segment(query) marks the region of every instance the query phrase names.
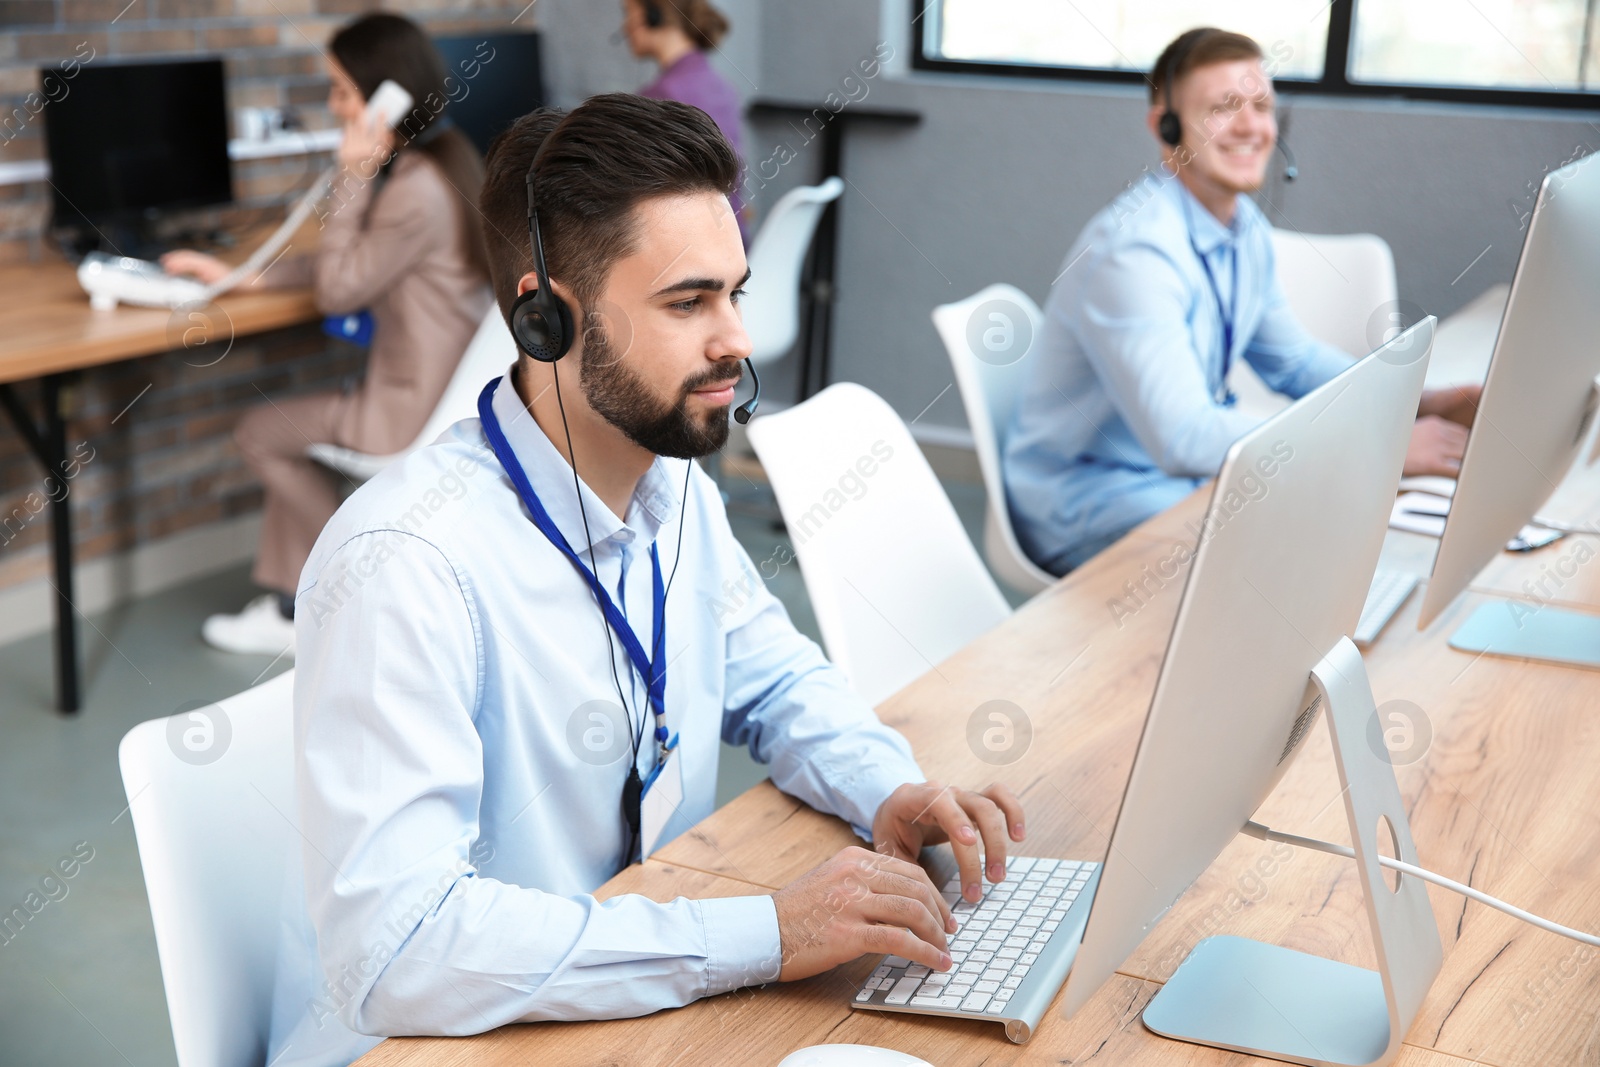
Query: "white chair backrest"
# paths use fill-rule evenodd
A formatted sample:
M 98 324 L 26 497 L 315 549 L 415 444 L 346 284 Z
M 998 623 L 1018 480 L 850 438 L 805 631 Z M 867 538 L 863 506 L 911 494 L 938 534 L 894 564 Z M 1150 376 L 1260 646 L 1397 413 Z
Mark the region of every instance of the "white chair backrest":
M 1384 342 L 1384 336 L 1372 337 L 1372 321 L 1393 309 L 1397 296 L 1396 270 L 1390 248 L 1382 238 L 1371 234 L 1319 235 L 1274 229 L 1272 235 L 1278 278 L 1290 306 L 1309 334 L 1360 359 Z
M 1011 284 L 993 284 L 964 300 L 935 307 L 931 317 L 947 351 L 974 440 L 987 499 L 983 547 L 990 566 L 1003 581 L 1024 593 L 1037 593 L 1053 582 L 1055 578 L 1031 562 L 1016 541 L 1005 497 L 1001 460 L 1005 433 L 1032 363 L 1028 358 L 1042 327 L 1043 315 L 1034 300 Z
M 844 182 L 833 176 L 819 185 L 792 188 L 773 205 L 751 244 L 747 258 L 752 276 L 749 295 L 742 302 L 744 324 L 753 344 L 751 360 L 760 365 L 782 358 L 794 345 L 798 336 L 801 271 L 816 228 L 825 207 L 843 193 Z
M 1278 278 L 1290 307 L 1309 334 L 1358 358 L 1366 355 L 1386 339 L 1373 323 L 1395 308 L 1397 285 L 1393 256 L 1385 240 L 1373 234 L 1320 235 L 1273 229 L 1272 236 Z M 1242 359 L 1234 367 L 1229 379 L 1241 409 L 1264 417 L 1286 407 L 1290 400 L 1272 392 Z
M 147 890 L 179 1067 L 258 1067 L 265 1062 L 287 850 L 291 846 L 293 710 L 293 670 L 217 704 L 138 724 L 123 737 L 119 760 Z
M 859 384 L 835 384 L 799 406 L 754 420 L 749 427 L 750 441 L 769 477 L 794 545 L 827 652 L 866 700 L 879 703 L 1009 616 L 1011 610 L 977 555 L 947 497 L 904 423 L 886 402 Z
M 439 402 L 415 440 L 405 451 L 409 452 L 432 443 L 454 423 L 477 416 L 477 398 L 487 381 L 505 373 L 518 359 L 518 349 L 497 303 L 491 307 L 464 353 Z

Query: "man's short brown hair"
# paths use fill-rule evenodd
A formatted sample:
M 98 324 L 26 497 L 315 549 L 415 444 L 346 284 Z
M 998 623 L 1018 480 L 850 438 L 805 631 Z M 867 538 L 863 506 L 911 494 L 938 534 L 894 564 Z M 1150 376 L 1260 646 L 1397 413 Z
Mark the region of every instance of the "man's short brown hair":
M 1149 77 L 1150 100 L 1153 105 L 1166 102 L 1166 81 L 1169 76 L 1175 85 L 1194 70 L 1223 62 L 1263 58 L 1263 51 L 1253 39 L 1245 35 L 1212 27 L 1199 27 L 1185 32 L 1168 44 L 1157 59 Z
M 583 310 L 595 306 L 613 263 L 637 250 L 636 205 L 652 197 L 700 192 L 731 193 L 738 178 L 739 162 L 730 144 L 707 113 L 689 105 L 616 92 L 594 97 L 568 112 L 545 108 L 521 117 L 490 144 L 479 204 L 484 216 L 491 277 L 498 305 L 507 319 L 521 278 L 534 269 L 526 219 L 526 175 L 536 156 L 535 200 L 548 271 L 572 290 Z

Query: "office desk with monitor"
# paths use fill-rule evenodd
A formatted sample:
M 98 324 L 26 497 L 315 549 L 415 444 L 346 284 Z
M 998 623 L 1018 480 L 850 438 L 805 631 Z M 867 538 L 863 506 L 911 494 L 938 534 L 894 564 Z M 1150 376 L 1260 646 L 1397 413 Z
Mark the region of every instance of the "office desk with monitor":
M 1053 1008 L 1029 1045 L 1011 1045 L 1000 1026 L 853 1011 L 849 1000 L 877 960 L 864 959 L 806 981 L 735 992 L 639 1020 L 509 1026 L 471 1039 L 390 1039 L 361 1060 L 362 1067 L 464 1064 L 775 1064 L 796 1048 L 827 1042 L 856 1042 L 910 1051 L 938 1067 L 983 1064 L 1225 1064 L 1243 1057 L 1160 1039 L 1143 1029 L 1138 1014 L 1198 939 L 1231 932 L 1369 967 L 1375 965 L 1351 862 L 1240 837 L 1179 902 L 1079 1016 L 1067 1021 Z M 1139 529 L 879 707 L 881 717 L 906 735 L 930 778 L 963 783 L 1006 782 L 1027 805 L 1028 835 L 1021 854 L 1100 859 L 1106 848 L 1185 577 L 1171 562 L 1173 545 L 1204 512 L 1204 490 Z M 1424 865 L 1581 930 L 1600 930 L 1600 779 L 1600 673 L 1454 652 L 1445 641 L 1455 622 L 1484 598 L 1474 590 L 1427 633 L 1417 633 L 1415 594 L 1365 656 L 1382 715 L 1400 732 L 1396 771 Z M 1406 1067 L 1465 1067 L 1470 1063 L 1525 1067 L 1581 1062 L 1600 1027 L 1600 952 L 1527 927 L 1496 911 L 1430 889 L 1447 958 L 1398 1062 Z M 656 898 L 770 892 L 857 840 L 843 822 L 814 812 L 763 782 L 601 889 L 601 896 L 637 891 Z M 1323 837 L 1342 834 L 1344 817 L 1327 733 L 1321 725 L 1259 817 L 1276 828 Z M 1033 726 L 1032 743 L 1017 762 L 999 766 L 982 761 L 968 741 L 968 721 L 979 706 L 997 699 L 1020 706 Z M 1381 565 L 1427 573 L 1435 541 L 1390 530 Z M 1503 583 L 1538 570 L 1550 548 L 1507 563 Z
M 0 403 L 46 475 L 68 469 L 67 421 L 71 413 L 65 392 L 77 371 L 199 345 L 224 345 L 230 338 L 313 321 L 319 317 L 309 288 L 227 294 L 205 308 L 170 310 L 121 306 L 105 313 L 92 310 L 70 263 L 54 255 L 43 262 L 0 266 L 0 291 L 6 295 L 0 314 Z M 51 497 L 52 579 L 56 595 L 55 644 L 57 705 L 62 712 L 76 712 L 80 703 L 73 579 L 73 544 L 69 496 Z M 40 383 L 41 411 L 32 413 L 11 386 L 35 378 Z M 297 237 L 300 248 L 315 239 Z

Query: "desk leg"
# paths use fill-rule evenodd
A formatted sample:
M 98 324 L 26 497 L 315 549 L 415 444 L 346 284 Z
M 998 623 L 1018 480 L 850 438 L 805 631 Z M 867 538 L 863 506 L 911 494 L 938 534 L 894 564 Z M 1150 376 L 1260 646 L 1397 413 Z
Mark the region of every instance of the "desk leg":
M 49 494 L 52 535 L 53 582 L 56 593 L 56 682 L 59 711 L 74 715 L 80 708 L 80 700 L 73 576 L 74 555 L 69 493 Z M 65 478 L 67 455 L 65 418 L 62 409 L 62 388 L 68 379 L 66 374 L 53 374 L 40 379 L 45 419 L 42 427 L 36 426 L 32 418 L 8 386 L 0 385 L 0 406 L 4 406 L 16 427 L 50 478 L 61 481 Z

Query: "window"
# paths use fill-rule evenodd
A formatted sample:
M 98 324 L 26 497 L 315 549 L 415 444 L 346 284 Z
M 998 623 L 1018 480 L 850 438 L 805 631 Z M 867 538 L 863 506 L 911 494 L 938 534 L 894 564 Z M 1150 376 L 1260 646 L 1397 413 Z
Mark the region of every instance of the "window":
M 1395 85 L 1429 85 L 1565 91 L 1600 89 L 1600 74 L 1589 57 L 1595 43 L 1592 24 L 1595 2 L 1587 0 L 1364 0 L 1357 12 L 1351 49 L 1350 80 Z
M 1130 82 L 1142 81 L 1167 41 L 1195 25 L 1218 24 L 1250 35 L 1263 45 L 1268 72 L 1290 87 L 1348 95 L 1374 95 L 1600 109 L 1600 0 L 1234 0 L 1221 15 L 1216 4 L 1195 0 L 913 0 L 914 66 L 919 69 L 1013 74 Z
M 1215 23 L 1217 4 L 1196 0 L 943 0 L 937 10 L 940 53 L 944 58 L 991 63 L 1020 63 L 1038 66 L 1147 72 L 1168 42 L 1185 28 Z M 1276 42 L 1282 77 L 1313 79 L 1321 77 L 1329 22 L 1327 0 L 1247 0 L 1231 5 L 1227 27 L 1249 34 L 1266 48 Z

